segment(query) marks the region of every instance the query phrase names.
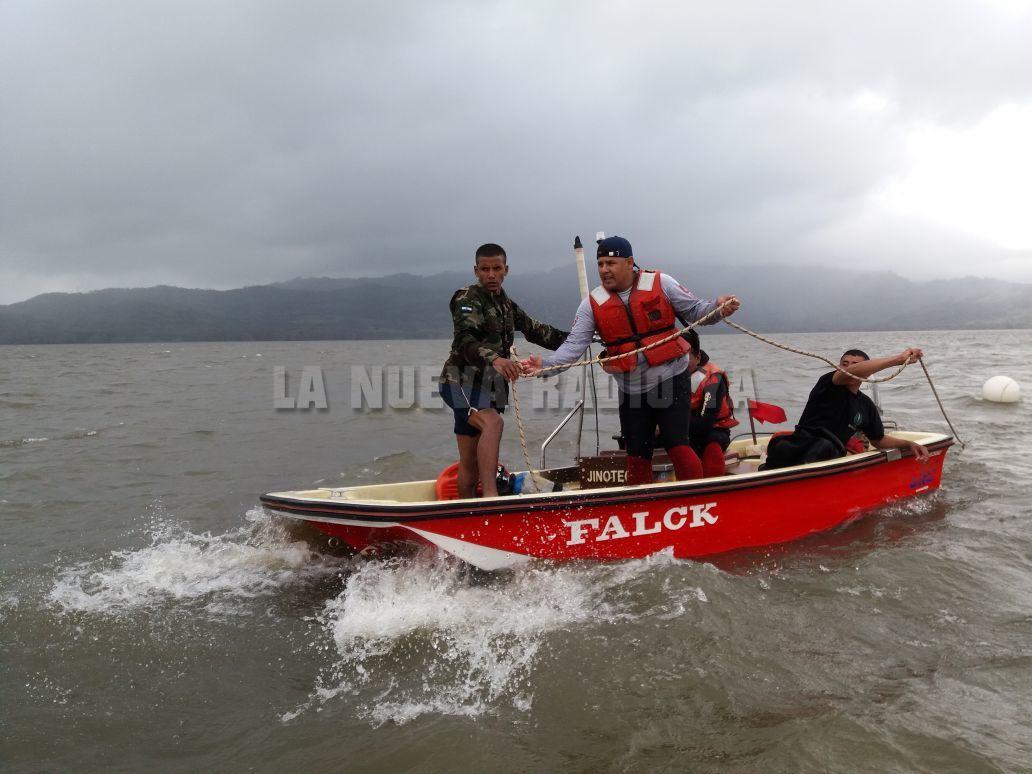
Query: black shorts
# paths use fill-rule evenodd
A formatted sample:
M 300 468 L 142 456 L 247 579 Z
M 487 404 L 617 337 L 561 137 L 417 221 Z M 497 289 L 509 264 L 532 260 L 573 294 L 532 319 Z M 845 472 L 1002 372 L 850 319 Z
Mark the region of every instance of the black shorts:
M 691 385 L 690 374 L 687 370 L 661 383 L 646 393 L 636 394 L 621 393 L 619 397 L 619 414 L 622 434 L 624 438 L 628 455 L 651 459 L 657 441 L 664 448 L 688 444 L 688 431 L 691 408 Z M 657 426 L 660 432 L 657 440 L 656 433 Z
M 445 403 L 453 409 L 455 419 L 454 424 L 454 432 L 459 435 L 476 436 L 480 434 L 479 430 L 471 425 L 468 421 L 469 416 L 476 410 L 487 408 L 494 408 L 500 413 L 504 413 L 505 405 L 500 406 L 492 400 L 491 393 L 477 388 L 464 388 L 454 382 L 446 381 L 440 383 L 440 393 Z

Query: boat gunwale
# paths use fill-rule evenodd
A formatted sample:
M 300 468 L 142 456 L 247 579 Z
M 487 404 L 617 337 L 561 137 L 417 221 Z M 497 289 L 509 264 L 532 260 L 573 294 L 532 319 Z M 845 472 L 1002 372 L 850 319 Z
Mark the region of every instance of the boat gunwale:
M 403 502 L 395 501 L 367 502 L 334 498 L 310 499 L 283 497 L 284 492 L 260 495 L 262 506 L 285 516 L 329 522 L 340 520 L 372 524 L 421 522 L 444 518 L 482 518 L 486 516 L 553 511 L 568 506 L 594 506 L 646 500 L 663 501 L 690 495 L 708 495 L 747 489 L 757 489 L 789 482 L 831 476 L 877 466 L 914 456 L 910 449 L 875 449 L 866 453 L 770 471 L 759 471 L 725 477 L 718 482 L 713 479 L 698 479 L 649 484 L 647 489 L 627 486 L 539 493 L 485 500 L 462 500 Z M 944 451 L 955 443 L 952 436 L 931 433 L 939 438 L 924 444 L 930 453 Z

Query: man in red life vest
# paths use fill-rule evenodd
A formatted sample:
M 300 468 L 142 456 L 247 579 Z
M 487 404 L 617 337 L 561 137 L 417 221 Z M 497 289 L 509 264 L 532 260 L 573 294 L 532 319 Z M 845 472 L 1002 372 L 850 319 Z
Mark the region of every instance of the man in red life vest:
M 579 306 L 568 339 L 546 361 L 534 355 L 520 362 L 525 372 L 532 375 L 544 367 L 573 363 L 580 359 L 597 330 L 606 346 L 606 356 L 620 355 L 664 339 L 677 330 L 674 320 L 697 322 L 725 303 L 721 314 L 730 315 L 741 306 L 734 296 L 722 296 L 715 301 L 699 299 L 670 276 L 654 271 L 642 271 L 635 264 L 630 243 L 625 238 L 614 236 L 599 241 L 597 255 L 600 283 Z M 691 386 L 686 355 L 692 348 L 681 336 L 651 349 L 608 362 L 602 367 L 618 381 L 620 426 L 627 448 L 627 485 L 650 483 L 652 479 L 651 459 L 657 440 L 666 449 L 679 480 L 699 478 L 703 473 L 700 461 L 687 442 L 691 403 Z M 706 323 L 718 322 L 716 315 Z
M 722 476 L 725 472 L 725 452 L 730 443 L 730 429 L 739 424 L 734 415 L 727 376 L 722 369 L 711 361 L 705 351 L 701 349 L 698 333 L 694 328 L 683 334 L 693 349 L 688 356 L 688 370 L 692 383 L 691 416 L 689 427 L 689 443 L 700 459 L 705 477 Z

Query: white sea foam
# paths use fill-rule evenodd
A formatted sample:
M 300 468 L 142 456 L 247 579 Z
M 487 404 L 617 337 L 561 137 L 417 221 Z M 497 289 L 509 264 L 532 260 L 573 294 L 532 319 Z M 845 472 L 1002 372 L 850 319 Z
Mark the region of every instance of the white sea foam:
M 246 599 L 269 594 L 296 579 L 300 573 L 329 573 L 338 571 L 335 566 L 322 560 L 306 543 L 293 541 L 258 508 L 248 513 L 248 524 L 236 530 L 219 535 L 193 533 L 177 522 L 165 518 L 151 529 L 151 546 L 133 550 L 114 551 L 106 559 L 87 562 L 61 570 L 50 591 L 48 600 L 63 612 L 88 612 L 116 614 L 169 601 L 197 601 L 205 603 L 208 614 L 222 615 L 234 607 L 227 601 Z
M 414 559 L 366 563 L 347 579 L 343 592 L 327 604 L 319 620 L 333 640 L 337 659 L 305 704 L 281 716 L 287 722 L 333 698 L 358 695 L 357 713 L 377 726 L 386 722 L 405 723 L 425 714 L 477 717 L 507 705 L 522 714 L 533 706 L 530 674 L 546 652 L 549 635 L 591 624 L 625 619 L 640 614 L 624 608 L 613 593 L 655 565 L 652 560 L 575 568 L 531 565 L 513 574 L 487 578 L 472 574 L 460 562 L 429 552 Z
M 8 611 L 16 609 L 20 603 L 19 597 L 14 592 L 5 592 L 0 595 L 0 622 L 3 622 L 7 617 Z

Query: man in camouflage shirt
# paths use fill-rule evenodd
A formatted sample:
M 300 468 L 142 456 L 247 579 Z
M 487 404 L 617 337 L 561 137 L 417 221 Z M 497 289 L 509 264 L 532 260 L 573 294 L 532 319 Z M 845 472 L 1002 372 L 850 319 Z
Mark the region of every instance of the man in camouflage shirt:
M 488 242 L 476 250 L 474 271 L 479 283 L 456 291 L 450 302 L 455 336 L 440 378 L 440 394 L 455 413 L 454 427 L 459 453 L 458 491 L 461 498 L 473 497 L 479 479 L 484 497 L 497 496 L 496 474 L 503 423 L 501 415 L 508 398 L 508 382 L 520 377 L 521 367 L 510 356 L 516 330 L 522 332 L 528 341 L 554 351 L 569 333 L 532 319 L 502 291 L 502 284 L 508 272 L 505 250 L 499 245 Z

